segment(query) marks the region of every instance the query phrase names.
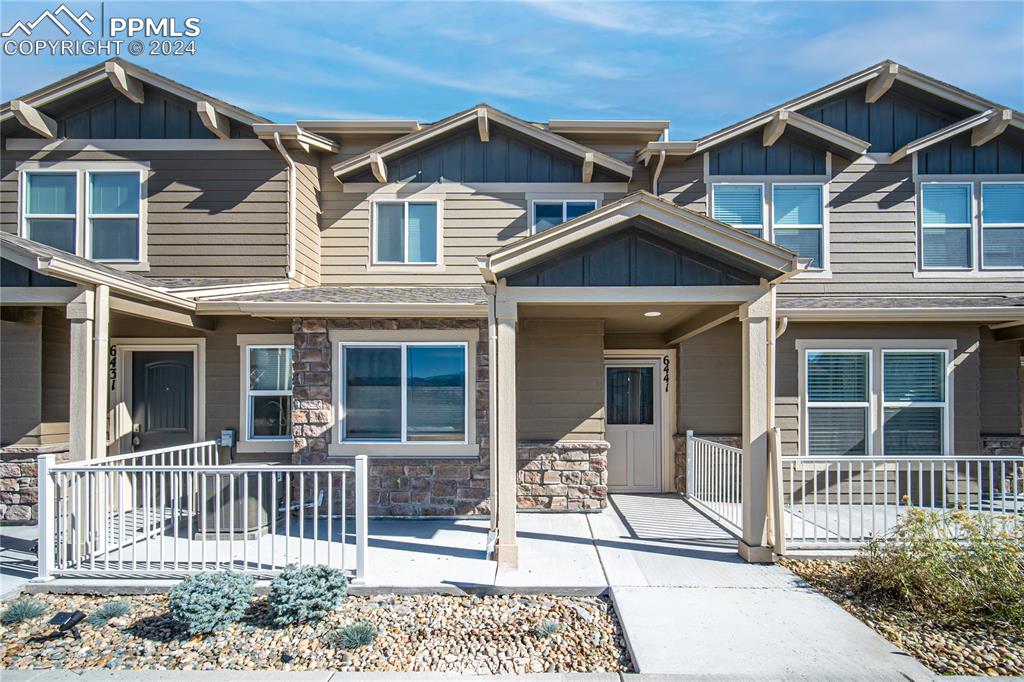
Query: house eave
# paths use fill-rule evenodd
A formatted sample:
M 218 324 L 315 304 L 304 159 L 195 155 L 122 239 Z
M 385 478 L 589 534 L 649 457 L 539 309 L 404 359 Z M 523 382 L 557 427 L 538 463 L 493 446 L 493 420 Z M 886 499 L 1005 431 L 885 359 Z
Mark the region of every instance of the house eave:
M 1024 323 L 1024 313 L 1019 306 L 982 306 L 971 308 L 951 309 L 946 307 L 892 308 L 863 307 L 818 309 L 812 308 L 786 308 L 783 302 L 778 305 L 778 315 L 784 315 L 794 321 L 828 321 L 867 322 L 883 319 L 887 321 L 926 322 L 991 322 L 995 323 L 1019 321 Z

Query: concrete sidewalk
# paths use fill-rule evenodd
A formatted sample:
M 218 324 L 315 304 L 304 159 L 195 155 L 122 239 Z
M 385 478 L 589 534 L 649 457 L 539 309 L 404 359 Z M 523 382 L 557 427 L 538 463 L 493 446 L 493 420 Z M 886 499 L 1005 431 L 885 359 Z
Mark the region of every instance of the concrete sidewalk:
M 0 530 L 0 602 L 17 596 L 28 581 L 37 574 L 34 547 L 38 535 L 37 525 L 4 525 Z

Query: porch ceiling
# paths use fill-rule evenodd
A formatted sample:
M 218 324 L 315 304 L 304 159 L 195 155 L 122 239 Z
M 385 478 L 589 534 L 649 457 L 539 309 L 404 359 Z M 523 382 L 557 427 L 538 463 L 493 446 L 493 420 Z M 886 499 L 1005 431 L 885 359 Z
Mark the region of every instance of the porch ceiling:
M 672 304 L 576 304 L 570 305 L 532 303 L 519 305 L 520 319 L 540 318 L 545 319 L 602 319 L 606 333 L 623 333 L 661 335 L 665 345 L 673 343 L 677 337 L 684 334 L 691 329 L 696 330 L 702 328 L 709 322 L 737 314 L 739 308 L 735 305 Z M 659 316 L 645 316 L 646 312 L 660 312 Z

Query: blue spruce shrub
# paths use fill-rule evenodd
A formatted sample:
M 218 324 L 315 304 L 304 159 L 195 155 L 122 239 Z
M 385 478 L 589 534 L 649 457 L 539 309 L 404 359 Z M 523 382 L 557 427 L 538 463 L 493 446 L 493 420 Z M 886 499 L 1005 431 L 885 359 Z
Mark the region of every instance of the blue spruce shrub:
M 4 625 L 12 625 L 37 618 L 45 613 L 47 608 L 43 602 L 33 597 L 23 597 L 11 603 L 0 615 L 0 622 Z
M 169 596 L 169 610 L 176 621 L 191 635 L 203 634 L 223 630 L 241 618 L 251 602 L 254 590 L 254 577 L 247 574 L 231 572 L 201 573 L 186 579 L 172 589 Z
M 341 570 L 322 565 L 297 567 L 289 564 L 272 582 L 268 599 L 271 609 L 273 621 L 276 625 L 285 625 L 318 619 L 337 609 L 347 592 L 348 580 Z

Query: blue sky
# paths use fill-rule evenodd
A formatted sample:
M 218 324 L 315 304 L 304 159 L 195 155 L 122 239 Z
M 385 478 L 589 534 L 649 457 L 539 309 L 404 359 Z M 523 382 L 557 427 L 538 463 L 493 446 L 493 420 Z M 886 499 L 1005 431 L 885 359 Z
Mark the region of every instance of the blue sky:
M 200 17 L 202 29 L 195 56 L 128 58 L 161 73 L 274 120 L 398 117 L 432 121 L 482 101 L 533 121 L 555 118 L 671 118 L 673 140 L 699 136 L 884 59 L 890 58 L 1003 104 L 1024 110 L 1024 2 L 1011 2 L 712 2 L 427 2 L 405 3 L 365 2 L 105 2 L 106 16 Z M 0 94 L 4 102 L 96 62 L 98 57 L 1 57 Z M 60 3 L 5 2 L 0 7 L 3 31 L 19 19 L 29 20 Z M 72 10 L 99 13 L 100 3 L 67 1 Z

